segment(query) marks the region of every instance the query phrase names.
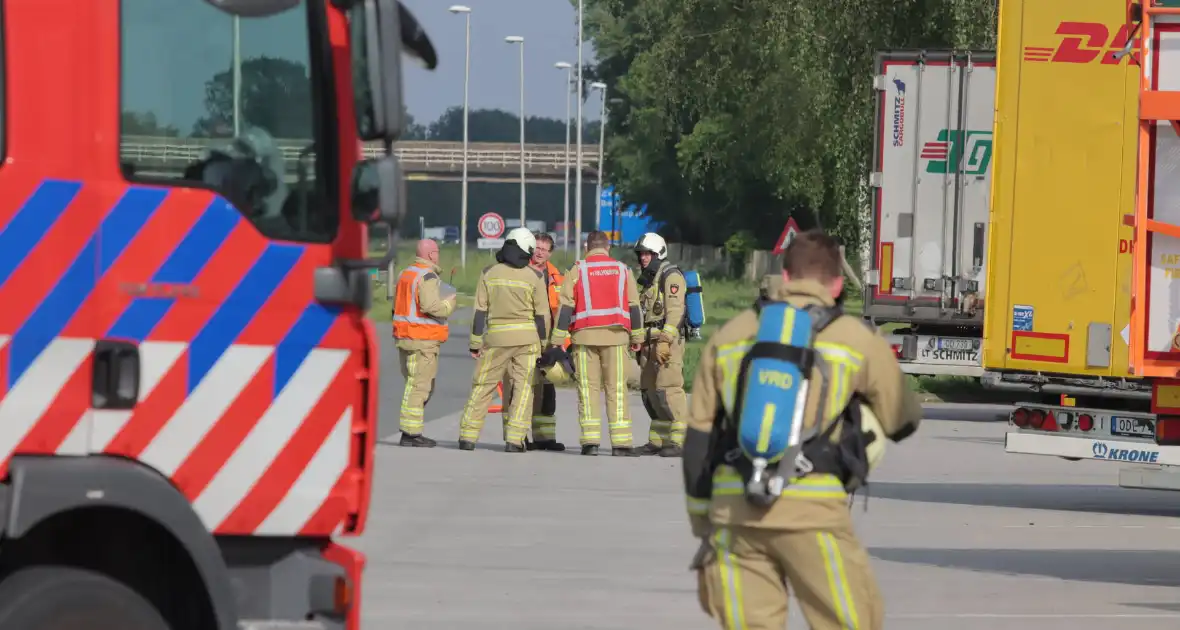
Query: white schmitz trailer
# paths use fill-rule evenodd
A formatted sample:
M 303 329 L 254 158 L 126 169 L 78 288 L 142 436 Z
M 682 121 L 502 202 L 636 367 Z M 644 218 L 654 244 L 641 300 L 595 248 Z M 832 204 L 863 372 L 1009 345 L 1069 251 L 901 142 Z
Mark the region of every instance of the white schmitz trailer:
M 890 51 L 879 53 L 874 84 L 878 94 L 873 169 L 869 180 L 873 189 L 871 265 L 865 281 L 864 316 L 876 325 L 901 324 L 888 335 L 905 372 L 910 374 L 980 376 L 985 275 L 995 93 L 995 55 L 989 52 Z

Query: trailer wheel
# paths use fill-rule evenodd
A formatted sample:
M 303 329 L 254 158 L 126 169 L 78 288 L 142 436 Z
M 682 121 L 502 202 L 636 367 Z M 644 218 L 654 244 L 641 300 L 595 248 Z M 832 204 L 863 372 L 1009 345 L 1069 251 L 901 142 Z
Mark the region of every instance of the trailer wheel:
M 103 574 L 83 569 L 63 566 L 37 566 L 19 570 L 0 582 L 0 630 L 169 630 L 169 625 L 151 603 L 129 587 Z

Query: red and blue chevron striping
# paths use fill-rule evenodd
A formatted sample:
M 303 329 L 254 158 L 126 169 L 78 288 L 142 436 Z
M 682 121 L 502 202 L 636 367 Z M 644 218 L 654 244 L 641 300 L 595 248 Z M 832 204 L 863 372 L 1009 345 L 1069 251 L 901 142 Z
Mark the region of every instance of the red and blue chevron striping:
M 0 220 L 0 346 L 0 462 L 14 453 L 114 454 L 135 458 L 171 477 L 212 531 L 225 534 L 328 535 L 363 508 L 368 477 L 360 462 L 371 461 L 372 434 L 366 423 L 373 410 L 359 408 L 370 374 L 367 326 L 357 315 L 313 302 L 313 269 L 331 263 L 331 246 L 271 242 L 229 204 L 207 191 L 136 186 L 84 186 L 74 181 L 41 181 L 11 216 Z M 96 338 L 138 342 L 141 359 L 139 402 L 134 410 L 91 409 L 91 356 Z

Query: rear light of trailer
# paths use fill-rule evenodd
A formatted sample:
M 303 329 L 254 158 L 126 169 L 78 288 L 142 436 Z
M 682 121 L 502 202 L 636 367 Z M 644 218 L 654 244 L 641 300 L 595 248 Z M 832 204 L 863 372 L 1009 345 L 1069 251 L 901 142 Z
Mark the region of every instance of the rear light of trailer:
M 1092 416 L 1088 414 L 1080 414 L 1077 419 L 1077 429 L 1083 432 L 1090 432 L 1094 427 L 1094 421 Z
M 1035 430 L 1055 432 L 1062 430 L 1068 430 L 1076 426 L 1082 427 L 1083 432 L 1093 429 L 1093 418 L 1085 413 L 1076 417 L 1071 413 L 1064 411 L 1051 411 L 1034 408 L 1018 407 L 1011 413 L 1011 423 L 1018 428 L 1026 428 Z
M 1155 426 L 1155 442 L 1160 445 L 1180 445 L 1180 417 L 1162 417 L 1157 419 Z
M 891 347 L 895 355 L 895 359 L 902 360 L 903 356 L 902 344 L 892 344 Z
M 1030 412 L 1029 425 L 1032 429 L 1047 431 L 1059 431 L 1058 424 L 1052 412 L 1033 408 Z

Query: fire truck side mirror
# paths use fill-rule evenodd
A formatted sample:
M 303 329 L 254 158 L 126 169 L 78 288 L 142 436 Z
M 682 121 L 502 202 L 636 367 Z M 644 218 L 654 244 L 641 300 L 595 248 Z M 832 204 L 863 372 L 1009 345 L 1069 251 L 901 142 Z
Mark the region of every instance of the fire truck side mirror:
M 359 161 L 354 168 L 351 189 L 351 212 L 354 219 L 360 222 L 371 224 L 378 223 L 388 224 L 392 233 L 398 229 L 406 208 L 404 178 L 396 158 L 391 155 Z
M 365 0 L 352 9 L 353 52 L 362 56 L 370 88 L 365 95 L 357 97 L 368 101 L 357 104 L 362 108 L 367 108 L 373 125 L 362 136 L 367 140 L 381 139 L 393 142 L 399 138 L 403 129 L 403 85 L 402 56 L 403 52 L 429 70 L 437 67 L 437 55 L 432 43 L 414 16 L 397 0 Z

